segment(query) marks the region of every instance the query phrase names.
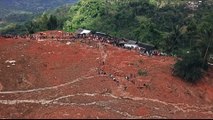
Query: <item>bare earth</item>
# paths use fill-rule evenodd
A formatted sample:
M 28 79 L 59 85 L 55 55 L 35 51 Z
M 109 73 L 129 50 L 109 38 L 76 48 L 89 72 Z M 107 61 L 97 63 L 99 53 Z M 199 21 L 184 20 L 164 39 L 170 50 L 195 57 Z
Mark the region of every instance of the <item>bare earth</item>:
M 171 75 L 171 67 L 175 62 L 175 58 L 171 57 L 155 56 L 150 57 L 141 55 L 134 51 L 123 49 L 107 44 L 103 44 L 91 42 L 90 45 L 79 42 L 72 42 L 68 45 L 66 42 L 52 41 L 40 41 L 21 39 L 0 38 L 0 118 L 90 118 L 171 118 L 213 118 L 213 68 L 211 68 L 200 83 L 194 85 L 184 82 L 180 79 Z M 138 76 L 138 69 L 147 70 L 147 76 Z M 127 76 L 133 76 L 128 80 L 124 79 Z

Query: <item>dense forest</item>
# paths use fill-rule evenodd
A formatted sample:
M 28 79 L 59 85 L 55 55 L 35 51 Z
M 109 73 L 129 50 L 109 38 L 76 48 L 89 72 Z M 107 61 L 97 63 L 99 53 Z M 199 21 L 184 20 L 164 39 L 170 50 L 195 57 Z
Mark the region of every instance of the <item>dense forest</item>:
M 77 4 L 70 6 L 66 6 L 59 8 L 53 12 L 45 13 L 39 16 L 35 19 L 22 25 L 14 25 L 4 31 L 5 34 L 10 33 L 32 33 L 43 30 L 62 29 L 73 32 L 79 28 L 91 29 L 91 30 L 104 32 L 113 36 L 135 40 L 152 44 L 156 46 L 160 50 L 170 55 L 182 57 L 184 60 L 178 61 L 175 65 L 174 73 L 179 76 L 191 81 L 193 81 L 203 76 L 202 75 L 203 71 L 207 70 L 207 61 L 213 53 L 213 2 L 210 0 L 171 0 L 101 0 L 80 0 Z M 190 73 L 191 75 L 185 74 Z
M 40 31 L 50 30 L 55 29 L 62 29 L 66 20 L 69 18 L 69 14 L 68 12 L 71 6 L 71 4 L 68 4 L 61 6 L 53 10 L 50 10 L 46 11 L 41 14 L 35 16 L 35 14 L 31 20 L 26 20 L 23 22 L 19 23 L 15 22 L 16 23 L 11 23 L 5 26 L 4 28 L 0 29 L 0 34 L 10 34 L 14 35 L 23 34 L 31 34 Z
M 76 0 L 0 0 L 0 33 L 1 33 L 9 29 L 13 29 L 17 24 L 17 28 L 18 28 L 22 27 L 20 25 L 27 21 L 31 21 L 32 19 L 40 16 L 44 11 L 49 10 L 54 10 L 54 9 L 63 5 L 68 4 L 76 3 L 78 1 Z M 19 32 L 17 29 L 15 32 L 17 31 L 17 33 Z M 22 29 L 21 31 L 23 31 Z
M 70 17 L 63 29 L 70 31 L 74 31 L 79 28 L 85 28 L 105 32 L 118 37 L 124 37 L 129 39 L 138 40 L 145 42 L 151 43 L 157 46 L 158 48 L 167 52 L 176 54 L 182 50 L 186 51 L 191 48 L 195 41 L 195 37 L 199 34 L 202 27 L 204 28 L 205 24 L 213 25 L 212 21 L 213 13 L 211 12 L 213 9 L 212 5 L 207 2 L 202 2 L 196 10 L 187 8 L 187 1 L 175 0 L 178 2 L 170 2 L 166 0 L 124 0 L 120 1 L 110 0 L 82 0 L 70 9 Z
M 46 10 L 53 9 L 59 6 L 69 3 L 74 3 L 78 0 L 0 0 L 0 18 L 2 18 L 3 19 L 16 14 L 23 14 L 25 13 L 32 14 L 44 12 Z

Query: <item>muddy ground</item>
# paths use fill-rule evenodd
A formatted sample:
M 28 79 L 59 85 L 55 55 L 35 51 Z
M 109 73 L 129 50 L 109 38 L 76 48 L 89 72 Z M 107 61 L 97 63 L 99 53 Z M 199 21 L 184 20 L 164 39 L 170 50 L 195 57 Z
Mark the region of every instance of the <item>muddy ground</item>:
M 118 48 L 108 44 L 101 44 L 96 42 L 84 43 L 77 41 L 69 43 L 65 42 L 48 40 L 41 41 L 33 40 L 5 38 L 0 37 L 0 118 L 98 118 L 173 118 L 213 118 L 213 68 L 210 68 L 209 71 L 201 81 L 195 85 L 187 83 L 176 77 L 171 75 L 172 69 L 172 65 L 175 63 L 176 59 L 172 57 L 158 56 L 147 56 L 141 55 L 135 51 Z M 144 73 L 140 76 L 138 73 L 139 69 Z

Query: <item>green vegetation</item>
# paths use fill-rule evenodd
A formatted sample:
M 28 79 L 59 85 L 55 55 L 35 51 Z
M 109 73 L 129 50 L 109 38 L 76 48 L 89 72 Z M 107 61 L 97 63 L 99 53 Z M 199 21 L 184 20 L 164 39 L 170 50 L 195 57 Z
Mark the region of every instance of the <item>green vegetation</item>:
M 213 54 L 213 26 L 212 21 L 208 21 L 212 19 L 213 19 L 213 14 L 210 15 L 208 15 L 201 19 L 201 20 L 205 21 L 197 25 L 193 25 L 193 31 L 191 27 L 191 29 L 192 30 L 194 35 L 192 36 L 195 43 L 192 48 L 190 54 L 186 54 L 182 56 L 183 60 L 177 62 L 174 67 L 174 73 L 178 76 L 189 82 L 193 82 L 194 83 L 199 80 L 203 77 L 204 71 L 208 69 L 208 63 L 207 65 L 208 58 L 209 60 L 212 52 Z
M 30 33 L 31 34 L 39 31 L 52 30 L 59 29 L 63 29 L 64 23 L 68 18 L 68 12 L 71 6 L 72 5 L 65 5 L 53 10 L 45 12 L 42 14 L 33 19 L 23 23 L 12 23 L 8 25 L 6 25 L 1 29 L 0 30 L 1 34 L 14 34 L 12 35 L 21 34 L 26 34 Z
M 0 18 L 4 19 L 6 17 L 11 15 L 12 14 L 14 15 L 18 13 L 19 14 L 29 13 L 34 14 L 38 14 L 50 9 L 54 9 L 55 8 L 63 5 L 69 3 L 74 3 L 78 1 L 76 0 L 0 0 Z
M 181 55 L 182 53 L 187 51 L 194 46 L 196 42 L 194 38 L 193 38 L 196 34 L 196 29 L 193 29 L 194 26 L 206 21 L 200 19 L 205 16 L 213 13 L 209 12 L 213 10 L 213 6 L 207 3 L 207 2 L 200 5 L 199 9 L 195 11 L 185 8 L 187 0 L 173 0 L 173 2 L 166 0 L 124 0 L 120 1 L 112 0 L 82 0 L 70 9 L 70 16 L 69 20 L 65 23 L 64 29 L 68 31 L 74 31 L 79 28 L 85 28 L 108 33 L 114 36 L 120 37 L 124 37 L 129 39 L 138 40 L 144 42 L 150 43 L 155 45 L 161 50 L 167 53 Z
M 48 30 L 53 30 L 57 28 L 58 26 L 58 21 L 56 17 L 57 16 L 50 15 L 48 22 L 47 21 L 47 26 Z
M 58 16 L 59 14 L 64 18 L 67 14 L 70 7 L 69 3 L 74 3 L 78 1 L 76 0 L 0 0 L 0 34 L 22 34 L 27 33 L 26 28 L 25 22 L 30 21 L 35 18 L 36 19 L 41 17 L 42 12 L 49 10 L 48 14 L 53 14 L 54 16 Z M 62 28 L 63 26 L 63 19 L 61 22 L 60 16 L 59 18 L 59 22 L 57 23 L 61 23 L 56 25 L 61 27 Z M 64 6 L 57 9 L 59 11 L 53 10 L 56 8 L 63 5 L 65 5 Z M 60 12 L 63 12 L 64 12 L 63 16 Z M 22 30 L 25 29 L 25 31 Z
M 138 75 L 141 76 L 147 76 L 148 74 L 149 73 L 145 70 L 139 69 L 138 71 Z
M 189 82 L 194 83 L 201 79 L 203 77 L 203 73 L 206 68 L 207 70 L 207 65 L 206 60 L 204 65 L 203 67 L 203 63 L 202 56 L 201 56 L 195 52 L 192 53 L 184 55 L 182 59 L 184 60 L 180 60 L 175 64 L 174 68 L 175 68 L 174 70 L 174 74 L 180 77 Z

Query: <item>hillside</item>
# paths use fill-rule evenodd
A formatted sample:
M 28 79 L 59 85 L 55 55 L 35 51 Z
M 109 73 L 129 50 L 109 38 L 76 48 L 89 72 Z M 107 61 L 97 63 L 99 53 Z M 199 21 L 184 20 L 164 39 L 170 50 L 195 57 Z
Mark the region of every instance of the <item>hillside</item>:
M 86 39 L 75 39 L 63 40 L 56 41 L 51 37 L 59 38 L 63 35 L 68 34 L 61 31 L 48 31 L 42 33 L 47 35 L 47 39 L 30 40 L 29 38 L 6 38 L 0 37 L 0 99 L 0 118 L 12 119 L 47 118 L 67 118 L 94 119 L 103 118 L 108 119 L 112 118 L 129 119 L 143 118 L 170 119 L 181 118 L 190 119 L 213 118 L 213 80 L 213 68 L 210 68 L 206 75 L 200 82 L 195 85 L 187 83 L 176 77 L 171 74 L 171 68 L 176 60 L 174 57 L 164 56 L 147 56 L 139 54 L 133 50 L 129 50 L 116 47 L 112 45 Z M 148 73 L 140 76 L 138 72 L 141 69 Z M 105 63 L 101 64 L 104 59 Z M 125 78 L 130 75 L 129 79 Z
M 0 3 L 0 18 L 4 19 L 5 18 L 9 17 L 10 15 L 17 14 L 32 14 L 44 12 L 44 11 L 49 9 L 53 9 L 59 6 L 70 3 L 74 3 L 78 1 L 76 0 L 1 0 Z
M 179 56 L 183 54 L 192 49 L 200 47 L 206 47 L 208 40 L 203 40 L 205 45 L 198 43 L 199 39 L 204 39 L 204 34 L 201 35 L 203 29 L 206 28 L 205 26 L 213 26 L 212 18 L 213 20 L 213 14 L 209 11 L 213 11 L 213 5 L 211 0 L 206 0 L 200 3 L 199 4 L 199 0 L 193 0 L 195 3 L 189 3 L 189 0 L 142 0 L 124 0 L 120 1 L 110 0 L 81 0 L 73 6 L 70 6 L 70 11 L 68 6 L 46 15 L 39 15 L 32 21 L 27 24 L 13 24 L 5 27 L 1 31 L 1 26 L 5 26 L 4 23 L 0 24 L 0 34 L 26 34 L 41 31 L 48 30 L 47 26 L 48 20 L 52 13 L 59 21 L 57 21 L 57 26 L 53 29 L 62 29 L 73 32 L 79 28 L 90 29 L 96 31 L 101 31 L 114 36 L 121 38 L 125 38 L 148 43 L 155 45 L 159 49 L 171 55 Z M 19 19 L 11 19 L 14 20 L 19 20 L 23 17 L 18 17 Z M 26 16 L 24 14 L 23 18 L 24 20 Z M 202 46 L 196 46 L 198 45 L 204 45 Z
M 25 32 L 21 32 L 26 29 L 23 26 L 24 23 L 38 17 L 44 12 L 56 9 L 57 8 L 66 5 L 75 3 L 79 0 L 0 0 L 0 34 L 3 33 L 9 29 L 9 31 L 13 31 L 13 33 L 17 34 L 23 33 Z M 21 30 L 15 30 L 18 29 L 21 28 Z M 10 35 L 10 32 L 9 33 Z
M 57 0 L 53 1 L 47 0 L 0 0 L 0 39 L 0 119 L 54 119 L 58 118 L 63 119 L 111 119 L 113 118 L 120 119 L 213 119 L 213 20 L 213 0 L 78 0 Z M 75 4 L 65 4 L 75 2 Z
M 70 18 L 66 23 L 64 27 L 66 31 L 74 31 L 79 28 L 92 29 L 90 30 L 101 31 L 117 37 L 130 39 L 150 43 L 156 45 L 160 49 L 170 54 L 181 54 L 186 51 L 190 49 L 193 45 L 190 43 L 195 43 L 195 39 L 197 39 L 197 34 L 200 33 L 199 29 L 203 24 L 208 22 L 209 26 L 213 26 L 213 22 L 211 21 L 213 15 L 211 11 L 213 11 L 213 7 L 212 2 L 207 0 L 200 3 L 198 0 L 192 0 L 196 3 L 192 3 L 188 4 L 189 0 L 124 0 L 120 1 L 112 0 L 81 0 L 80 2 L 70 9 Z

